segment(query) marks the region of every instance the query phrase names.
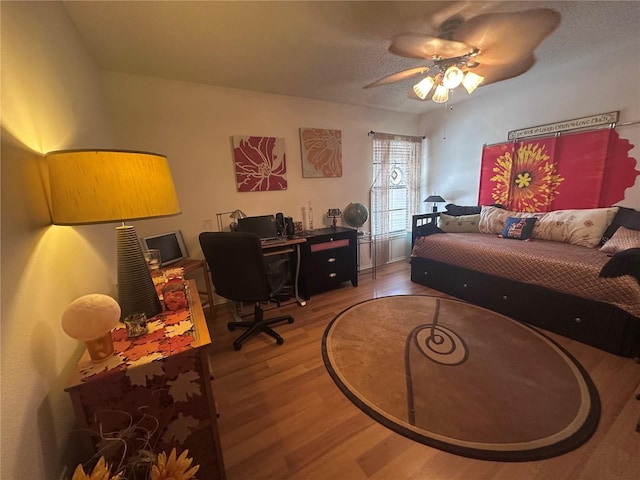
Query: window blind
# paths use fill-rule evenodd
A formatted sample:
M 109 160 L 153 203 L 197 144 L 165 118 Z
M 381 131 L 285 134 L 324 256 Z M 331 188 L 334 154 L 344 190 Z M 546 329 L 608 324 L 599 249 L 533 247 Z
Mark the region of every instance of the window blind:
M 371 203 L 372 231 L 374 235 L 404 233 L 410 228 L 411 215 L 418 210 L 419 194 L 420 164 L 422 137 L 417 137 L 375 133 L 373 140 L 373 183 L 371 189 Z

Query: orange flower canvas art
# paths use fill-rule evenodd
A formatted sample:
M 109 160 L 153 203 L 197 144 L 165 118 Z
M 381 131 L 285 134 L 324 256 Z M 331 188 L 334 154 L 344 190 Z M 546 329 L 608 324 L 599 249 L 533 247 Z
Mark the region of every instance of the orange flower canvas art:
M 300 134 L 303 177 L 342 177 L 342 139 L 340 130 L 333 130 L 313 128 L 300 128 Z

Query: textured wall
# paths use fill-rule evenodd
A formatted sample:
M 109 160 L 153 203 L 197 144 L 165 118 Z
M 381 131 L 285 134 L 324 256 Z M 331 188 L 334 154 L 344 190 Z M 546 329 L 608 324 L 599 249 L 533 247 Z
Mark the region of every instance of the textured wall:
M 61 471 L 59 461 L 67 453 L 66 445 L 72 422 L 71 403 L 64 389 L 70 366 L 74 364 L 80 351 L 79 344 L 64 334 L 60 326 L 60 315 L 66 305 L 79 296 L 94 292 L 113 294 L 114 235 L 113 226 L 61 227 L 51 225 L 45 185 L 47 181 L 44 154 L 51 150 L 89 146 L 102 147 L 112 145 L 97 69 L 80 43 L 63 7 L 58 2 L 1 2 L 2 110 L 2 204 L 1 282 L 2 305 L 1 370 L 2 384 L 1 435 L 1 478 L 58 479 Z

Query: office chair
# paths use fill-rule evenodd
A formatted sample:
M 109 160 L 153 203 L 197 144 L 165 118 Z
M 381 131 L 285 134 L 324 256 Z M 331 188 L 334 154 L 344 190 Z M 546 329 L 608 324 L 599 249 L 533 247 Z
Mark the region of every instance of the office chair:
M 270 327 L 274 324 L 284 322 L 293 323 L 294 318 L 290 315 L 269 319 L 264 319 L 264 312 L 261 307 L 261 302 L 274 300 L 279 304 L 277 297 L 284 289 L 288 279 L 286 275 L 282 275 L 277 268 L 269 269 L 265 262 L 259 237 L 255 234 L 246 232 L 204 232 L 199 235 L 199 241 L 206 261 L 210 269 L 211 277 L 216 293 L 229 300 L 244 302 L 255 302 L 253 321 L 228 322 L 228 327 L 231 332 L 237 327 L 248 329 L 233 342 L 234 350 L 241 350 L 243 340 L 262 332 L 274 337 L 279 346 L 284 342 L 283 338 Z

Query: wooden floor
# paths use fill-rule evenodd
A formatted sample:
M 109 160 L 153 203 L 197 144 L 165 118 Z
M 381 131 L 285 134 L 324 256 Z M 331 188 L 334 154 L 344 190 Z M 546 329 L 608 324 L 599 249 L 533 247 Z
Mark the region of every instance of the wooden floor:
M 634 396 L 640 389 L 640 365 L 630 359 L 615 356 L 552 334 L 587 370 L 599 390 L 602 404 L 601 420 L 596 433 L 584 446 L 560 457 L 535 462 L 505 463 L 476 460 L 457 456 L 417 443 L 391 431 L 374 421 L 355 406 L 341 393 L 325 369 L 321 354 L 321 339 L 326 326 L 335 315 L 355 303 L 377 297 L 401 294 L 441 294 L 410 281 L 409 263 L 399 262 L 378 269 L 377 278 L 362 274 L 357 289 L 348 284 L 339 289 L 312 297 L 305 307 L 288 305 L 267 314 L 272 316 L 286 312 L 295 315 L 295 323 L 276 326 L 286 341 L 280 347 L 268 336 L 255 337 L 246 342 L 240 351 L 233 351 L 232 342 L 239 332 L 228 332 L 225 323 L 233 318 L 225 305 L 216 307 L 215 318 L 209 320 L 213 343 L 211 363 L 215 378 L 213 388 L 219 411 L 219 427 L 228 480 L 285 479 L 333 479 L 337 480 L 382 479 L 394 480 L 415 479 L 495 479 L 515 480 L 536 479 L 640 479 L 640 434 L 634 430 L 640 414 L 640 403 Z

